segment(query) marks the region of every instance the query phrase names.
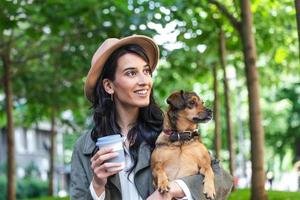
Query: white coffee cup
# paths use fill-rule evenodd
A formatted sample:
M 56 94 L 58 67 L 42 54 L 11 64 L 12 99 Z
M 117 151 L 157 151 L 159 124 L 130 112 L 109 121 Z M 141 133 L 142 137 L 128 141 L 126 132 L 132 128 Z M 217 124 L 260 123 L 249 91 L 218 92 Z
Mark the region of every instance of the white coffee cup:
M 121 170 L 125 168 L 125 157 L 123 145 L 123 138 L 118 134 L 114 134 L 116 135 L 111 135 L 98 138 L 96 143 L 96 147 L 97 145 L 99 149 L 106 147 L 104 148 L 112 148 L 113 150 L 113 152 L 117 152 L 118 154 L 118 156 L 110 159 L 105 162 L 116 163 L 121 163 L 121 166 L 119 167 L 112 167 L 107 170 L 108 171 L 116 171 Z

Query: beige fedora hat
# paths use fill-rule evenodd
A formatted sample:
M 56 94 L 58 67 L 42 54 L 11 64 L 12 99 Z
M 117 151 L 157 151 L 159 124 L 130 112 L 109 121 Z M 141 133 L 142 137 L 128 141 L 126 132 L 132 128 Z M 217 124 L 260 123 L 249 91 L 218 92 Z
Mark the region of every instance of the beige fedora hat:
M 91 66 L 86 79 L 84 89 L 86 96 L 92 103 L 94 99 L 93 92 L 94 88 L 99 77 L 102 72 L 105 63 L 111 54 L 116 50 L 121 47 L 125 45 L 134 44 L 141 46 L 145 51 L 149 59 L 149 64 L 153 72 L 158 62 L 159 56 L 159 49 L 157 45 L 154 40 L 149 37 L 141 35 L 133 35 L 123 38 L 119 39 L 115 38 L 110 38 L 104 41 L 94 54 L 92 59 Z

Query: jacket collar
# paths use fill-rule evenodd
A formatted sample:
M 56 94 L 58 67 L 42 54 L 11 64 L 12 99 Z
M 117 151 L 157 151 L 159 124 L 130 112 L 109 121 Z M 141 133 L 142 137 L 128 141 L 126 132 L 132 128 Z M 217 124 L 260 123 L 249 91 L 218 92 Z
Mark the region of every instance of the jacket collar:
M 96 147 L 96 145 L 94 141 L 92 140 L 91 135 L 91 129 L 88 134 L 86 134 L 85 142 L 84 143 L 83 154 L 88 155 L 92 154 L 94 150 Z
M 139 150 L 138 162 L 137 164 L 133 172 L 134 172 L 134 179 L 135 185 L 137 188 L 138 193 L 144 198 L 142 199 L 146 198 L 147 194 L 147 188 L 145 188 L 145 182 L 144 184 L 145 179 L 143 178 L 143 174 L 138 172 L 145 168 L 150 166 L 150 158 L 151 154 L 150 149 L 146 143 L 144 142 L 140 145 Z M 121 194 L 121 187 L 119 174 L 115 174 L 117 175 L 110 176 L 108 179 L 108 182 L 117 188 Z
M 138 190 L 138 191 L 142 191 L 146 188 L 142 188 L 144 187 L 143 182 L 139 181 L 141 177 L 139 177 L 139 173 L 138 172 L 143 169 L 150 166 L 151 153 L 150 150 L 149 146 L 144 142 L 140 145 L 139 149 L 138 160 L 138 161 L 136 166 L 133 171 L 134 175 L 135 173 L 134 178 L 135 182 L 139 182 L 135 184 Z M 118 174 L 115 175 L 110 177 L 108 180 L 109 181 L 118 188 L 119 191 L 121 191 L 120 179 Z
M 135 174 L 134 178 L 134 182 L 138 192 L 143 199 L 146 199 L 149 194 L 153 192 L 151 190 L 147 185 L 147 181 L 150 181 L 152 186 L 152 182 L 150 178 L 150 180 L 148 180 L 144 178 L 149 176 L 145 175 L 145 173 L 152 173 L 148 171 L 150 170 L 143 170 L 149 167 L 150 167 L 151 151 L 149 146 L 144 142 L 140 145 L 138 153 L 138 161 L 136 166 L 134 170 L 134 174 Z
M 150 148 L 146 143 L 147 142 L 142 142 L 139 148 L 138 157 L 138 161 L 136 166 L 134 170 L 135 175 L 139 170 L 140 170 L 149 166 L 150 164 L 151 155 Z

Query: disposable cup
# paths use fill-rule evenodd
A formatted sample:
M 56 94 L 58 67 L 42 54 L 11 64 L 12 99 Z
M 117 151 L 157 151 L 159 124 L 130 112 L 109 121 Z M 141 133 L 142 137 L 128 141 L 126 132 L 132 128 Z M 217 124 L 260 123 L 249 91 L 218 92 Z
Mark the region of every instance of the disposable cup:
M 115 163 L 119 163 L 123 164 L 119 167 L 112 167 L 107 170 L 108 171 L 115 171 L 120 170 L 125 168 L 125 158 L 123 145 L 123 141 L 122 137 L 118 134 L 116 135 L 112 135 L 101 137 L 97 139 L 96 146 L 98 146 L 99 149 L 104 148 L 112 148 L 113 150 L 113 152 L 117 152 L 118 154 L 118 156 L 110 159 L 105 162 Z

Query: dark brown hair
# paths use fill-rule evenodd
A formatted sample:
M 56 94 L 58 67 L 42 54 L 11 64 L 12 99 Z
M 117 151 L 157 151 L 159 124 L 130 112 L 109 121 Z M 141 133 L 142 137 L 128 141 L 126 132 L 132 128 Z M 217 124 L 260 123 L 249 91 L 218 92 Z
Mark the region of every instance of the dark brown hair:
M 142 58 L 145 62 L 149 63 L 149 60 L 143 48 L 137 45 L 126 45 L 114 51 L 104 65 L 104 69 L 97 82 L 94 91 L 95 100 L 92 106 L 93 112 L 94 127 L 92 131 L 92 139 L 96 142 L 97 138 L 109 135 L 120 134 L 120 128 L 116 121 L 116 109 L 114 103 L 111 99 L 109 94 L 105 90 L 102 83 L 103 79 L 107 78 L 114 82 L 115 78 L 115 75 L 117 67 L 117 60 L 123 55 L 127 53 L 133 53 L 137 55 Z M 163 118 L 163 114 L 161 110 L 155 102 L 153 96 L 153 88 L 150 95 L 150 101 L 149 105 L 140 109 L 138 118 L 136 123 L 129 131 L 127 136 L 130 144 L 132 144 L 129 149 L 133 161 L 133 165 L 128 172 L 132 172 L 136 165 L 138 160 L 138 150 L 140 145 L 144 140 L 150 147 L 152 151 L 155 146 L 155 142 L 157 137 L 162 129 Z

